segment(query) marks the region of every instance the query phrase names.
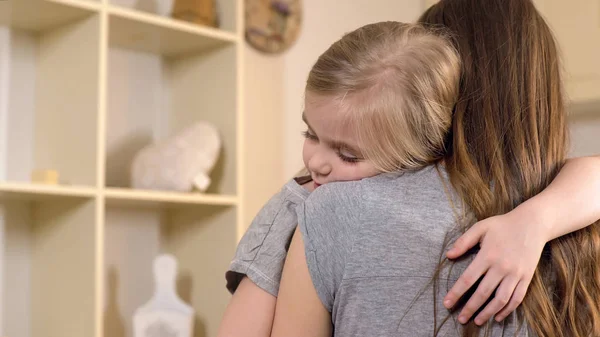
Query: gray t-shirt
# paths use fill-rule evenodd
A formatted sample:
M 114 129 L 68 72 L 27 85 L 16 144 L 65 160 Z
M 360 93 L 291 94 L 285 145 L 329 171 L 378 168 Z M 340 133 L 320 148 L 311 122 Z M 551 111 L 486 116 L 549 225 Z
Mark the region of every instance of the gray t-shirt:
M 443 171 L 440 175 L 432 165 L 418 172 L 385 174 L 355 182 L 332 183 L 319 187 L 297 209 L 299 225 L 304 238 L 308 268 L 319 298 L 332 315 L 335 336 L 433 336 L 435 327 L 442 325 L 439 336 L 460 336 L 460 325 L 457 321 L 457 312 L 445 323 L 441 324 L 449 314 L 442 304 L 443 298 L 474 256 L 472 256 L 442 269 L 437 284 L 436 310 L 434 307 L 434 288 L 430 281 L 447 249 L 444 245 L 448 238 L 452 243 L 459 235 L 456 214 L 462 214 L 457 200 Z M 516 324 L 514 315 L 509 317 L 502 323 L 493 323 L 491 336 L 515 336 Z M 517 336 L 527 336 L 527 329 L 523 328 Z M 442 181 L 446 181 L 447 193 Z M 451 197 L 455 208 L 449 202 Z
M 301 177 L 289 180 L 281 190 L 270 199 L 257 214 L 239 243 L 226 275 L 226 287 L 233 294 L 245 275 L 255 284 L 272 295 L 277 296 L 284 263 L 292 236 L 298 224 L 296 212 L 296 208 L 308 197 L 309 191 L 300 186 L 310 180 L 310 177 Z

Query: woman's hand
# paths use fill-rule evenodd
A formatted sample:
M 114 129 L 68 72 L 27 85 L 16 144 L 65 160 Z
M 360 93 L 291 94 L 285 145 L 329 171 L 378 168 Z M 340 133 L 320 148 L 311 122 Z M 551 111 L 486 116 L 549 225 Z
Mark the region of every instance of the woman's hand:
M 477 223 L 458 240 L 446 256 L 451 259 L 457 258 L 478 243 L 482 246 L 475 259 L 464 272 L 445 298 L 445 306 L 449 308 L 485 273 L 485 276 L 459 316 L 459 321 L 466 322 L 485 302 L 495 290 L 495 297 L 475 319 L 475 324 L 482 324 L 494 315 L 499 322 L 514 311 L 522 301 L 528 288 L 546 242 L 589 225 L 600 218 L 600 199 L 597 194 L 600 189 L 600 156 L 569 159 L 552 183 L 543 191 L 507 214 L 486 219 Z
M 471 317 L 490 297 L 495 291 L 495 297 L 479 314 L 475 319 L 476 325 L 481 325 L 488 321 L 493 315 L 498 322 L 504 319 L 520 305 L 526 293 L 541 256 L 542 251 L 548 239 L 548 229 L 541 218 L 535 218 L 535 213 L 526 208 L 517 208 L 511 212 L 503 215 L 492 217 L 476 223 L 456 241 L 453 247 L 447 254 L 448 259 L 458 258 L 475 245 L 479 243 L 481 248 L 473 261 L 457 281 L 444 299 L 444 305 L 448 308 L 453 307 L 459 298 L 485 274 L 476 291 L 459 314 L 459 322 L 466 323 Z

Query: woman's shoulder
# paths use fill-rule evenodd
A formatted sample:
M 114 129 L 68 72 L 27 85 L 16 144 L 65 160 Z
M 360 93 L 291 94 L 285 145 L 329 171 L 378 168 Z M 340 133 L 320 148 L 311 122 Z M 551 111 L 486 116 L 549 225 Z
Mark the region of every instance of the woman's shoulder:
M 422 196 L 435 197 L 436 202 L 441 197 L 446 197 L 445 191 L 452 193 L 452 189 L 445 171 L 442 167 L 438 167 L 431 165 L 416 171 L 397 172 L 381 174 L 371 178 L 360 180 L 360 187 L 363 199 L 374 201 L 385 200 L 393 197 L 396 202 L 403 200 L 409 201 L 421 199 Z
M 348 212 L 358 211 L 360 205 L 378 204 L 392 202 L 398 205 L 406 201 L 407 205 L 414 207 L 414 202 L 425 201 L 429 205 L 433 203 L 446 202 L 448 198 L 453 192 L 446 173 L 443 168 L 432 165 L 417 171 L 383 173 L 376 176 L 355 181 L 337 182 L 329 183 L 318 188 L 310 194 L 306 201 L 307 206 L 316 204 L 330 208 L 348 208 Z

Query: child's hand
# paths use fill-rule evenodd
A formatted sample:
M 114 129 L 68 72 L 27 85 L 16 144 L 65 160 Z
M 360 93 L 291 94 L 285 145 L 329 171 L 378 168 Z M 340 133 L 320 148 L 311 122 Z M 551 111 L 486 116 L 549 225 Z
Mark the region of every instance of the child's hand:
M 479 242 L 481 247 L 473 261 L 457 281 L 444 299 L 444 305 L 448 308 L 454 306 L 456 302 L 481 276 L 486 274 L 476 291 L 462 310 L 459 316 L 460 323 L 466 323 L 471 317 L 486 301 L 496 290 L 495 297 L 475 319 L 476 325 L 482 325 L 494 315 L 498 322 L 504 319 L 519 306 L 525 295 L 541 256 L 542 251 L 547 241 L 548 231 L 540 219 L 535 219 L 532 213 L 525 208 L 518 208 L 504 215 L 489 218 L 477 223 L 458 239 L 451 250 L 447 254 L 447 258 L 454 259 L 459 257 Z

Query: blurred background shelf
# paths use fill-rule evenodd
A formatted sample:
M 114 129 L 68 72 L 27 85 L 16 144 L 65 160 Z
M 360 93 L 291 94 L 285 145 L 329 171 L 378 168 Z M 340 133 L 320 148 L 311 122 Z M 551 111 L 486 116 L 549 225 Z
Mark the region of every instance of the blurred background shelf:
M 237 242 L 236 216 L 237 208 L 224 206 L 198 205 L 182 208 L 149 208 L 107 204 L 105 208 L 104 272 L 106 279 L 105 287 L 106 307 L 103 318 L 104 331 L 105 336 L 133 336 L 129 332 L 133 330 L 133 314 L 138 307 L 152 296 L 153 292 L 152 260 L 159 253 L 171 253 L 178 261 L 177 291 L 182 300 L 192 305 L 196 311 L 194 332 L 194 336 L 216 336 L 218 325 L 231 295 L 224 289 L 224 271 L 228 265 Z
M 0 182 L 0 198 L 12 200 L 48 200 L 54 198 L 68 198 L 79 199 L 92 198 L 96 196 L 96 190 L 88 187 L 66 186 L 59 186 L 38 184 L 20 183 L 12 183 Z
M 3 336 L 48 336 L 57 333 L 62 336 L 93 336 L 96 307 L 95 290 L 97 286 L 97 276 L 95 272 L 96 246 L 99 238 L 96 234 L 96 202 L 87 190 L 49 189 L 36 187 L 34 193 L 10 190 L 25 199 L 0 199 L 0 211 L 2 222 L 2 284 L 5 290 L 2 297 L 3 323 Z M 57 194 L 45 194 L 50 191 Z
M 39 32 L 55 28 L 64 24 L 82 19 L 86 17 L 100 12 L 101 6 L 99 2 L 90 0 L 6 0 L 0 2 L 0 25 L 5 25 L 24 30 Z
M 129 206 L 152 207 L 165 207 L 169 208 L 186 206 L 201 205 L 230 206 L 236 206 L 239 200 L 234 196 L 227 196 L 196 193 L 192 192 L 188 193 L 166 192 L 142 190 L 134 190 L 122 188 L 106 188 L 104 194 L 107 200 L 107 204 L 113 206 Z
M 240 134 L 234 122 L 238 120 L 239 89 L 237 85 L 241 71 L 238 66 L 240 40 L 231 33 L 203 27 L 135 10 L 109 6 L 110 11 L 119 15 L 110 15 L 107 60 L 106 154 L 105 187 L 126 188 L 130 186 L 130 168 L 136 154 L 145 146 L 165 140 L 198 121 L 209 122 L 218 128 L 223 145 L 217 163 L 211 174 L 212 181 L 207 193 L 221 195 L 237 195 L 238 172 L 240 159 L 238 153 L 238 138 Z
M 98 135 L 100 72 L 100 25 L 99 14 L 45 1 L 35 1 L 28 10 L 34 18 L 39 15 L 48 15 L 36 10 L 36 4 L 43 8 L 62 8 L 56 13 L 68 13 L 72 10 L 81 15 L 74 16 L 54 17 L 56 25 L 48 26 L 42 31 L 31 31 L 12 26 L 0 26 L 0 180 L 10 182 L 29 183 L 32 172 L 41 168 L 48 168 L 59 172 L 61 178 L 76 186 L 95 186 L 98 168 L 96 159 Z M 0 1 L 0 7 L 7 3 L 19 7 L 20 1 Z M 26 4 L 32 0 L 23 0 Z
M 112 46 L 163 55 L 169 57 L 207 50 L 236 42 L 238 38 L 234 33 L 210 27 L 205 27 L 182 21 L 153 14 L 116 6 L 109 6 L 108 11 L 110 18 L 110 41 Z
M 223 276 L 244 228 L 242 165 L 244 160 L 242 114 L 243 0 L 219 0 L 219 28 L 203 26 L 151 13 L 142 7 L 126 8 L 122 0 L 2 0 L 0 4 L 0 290 L 0 336 L 39 337 L 131 337 L 133 312 L 151 297 L 153 288 L 152 261 L 160 253 L 172 253 L 179 262 L 178 294 L 195 309 L 196 336 L 214 337 L 230 295 L 224 287 Z M 140 149 L 168 138 L 196 121 L 210 122 L 218 128 L 223 149 L 210 176 L 211 184 L 205 194 L 133 189 L 130 182 L 131 163 Z M 56 171 L 63 186 L 31 183 L 31 173 L 40 169 Z

